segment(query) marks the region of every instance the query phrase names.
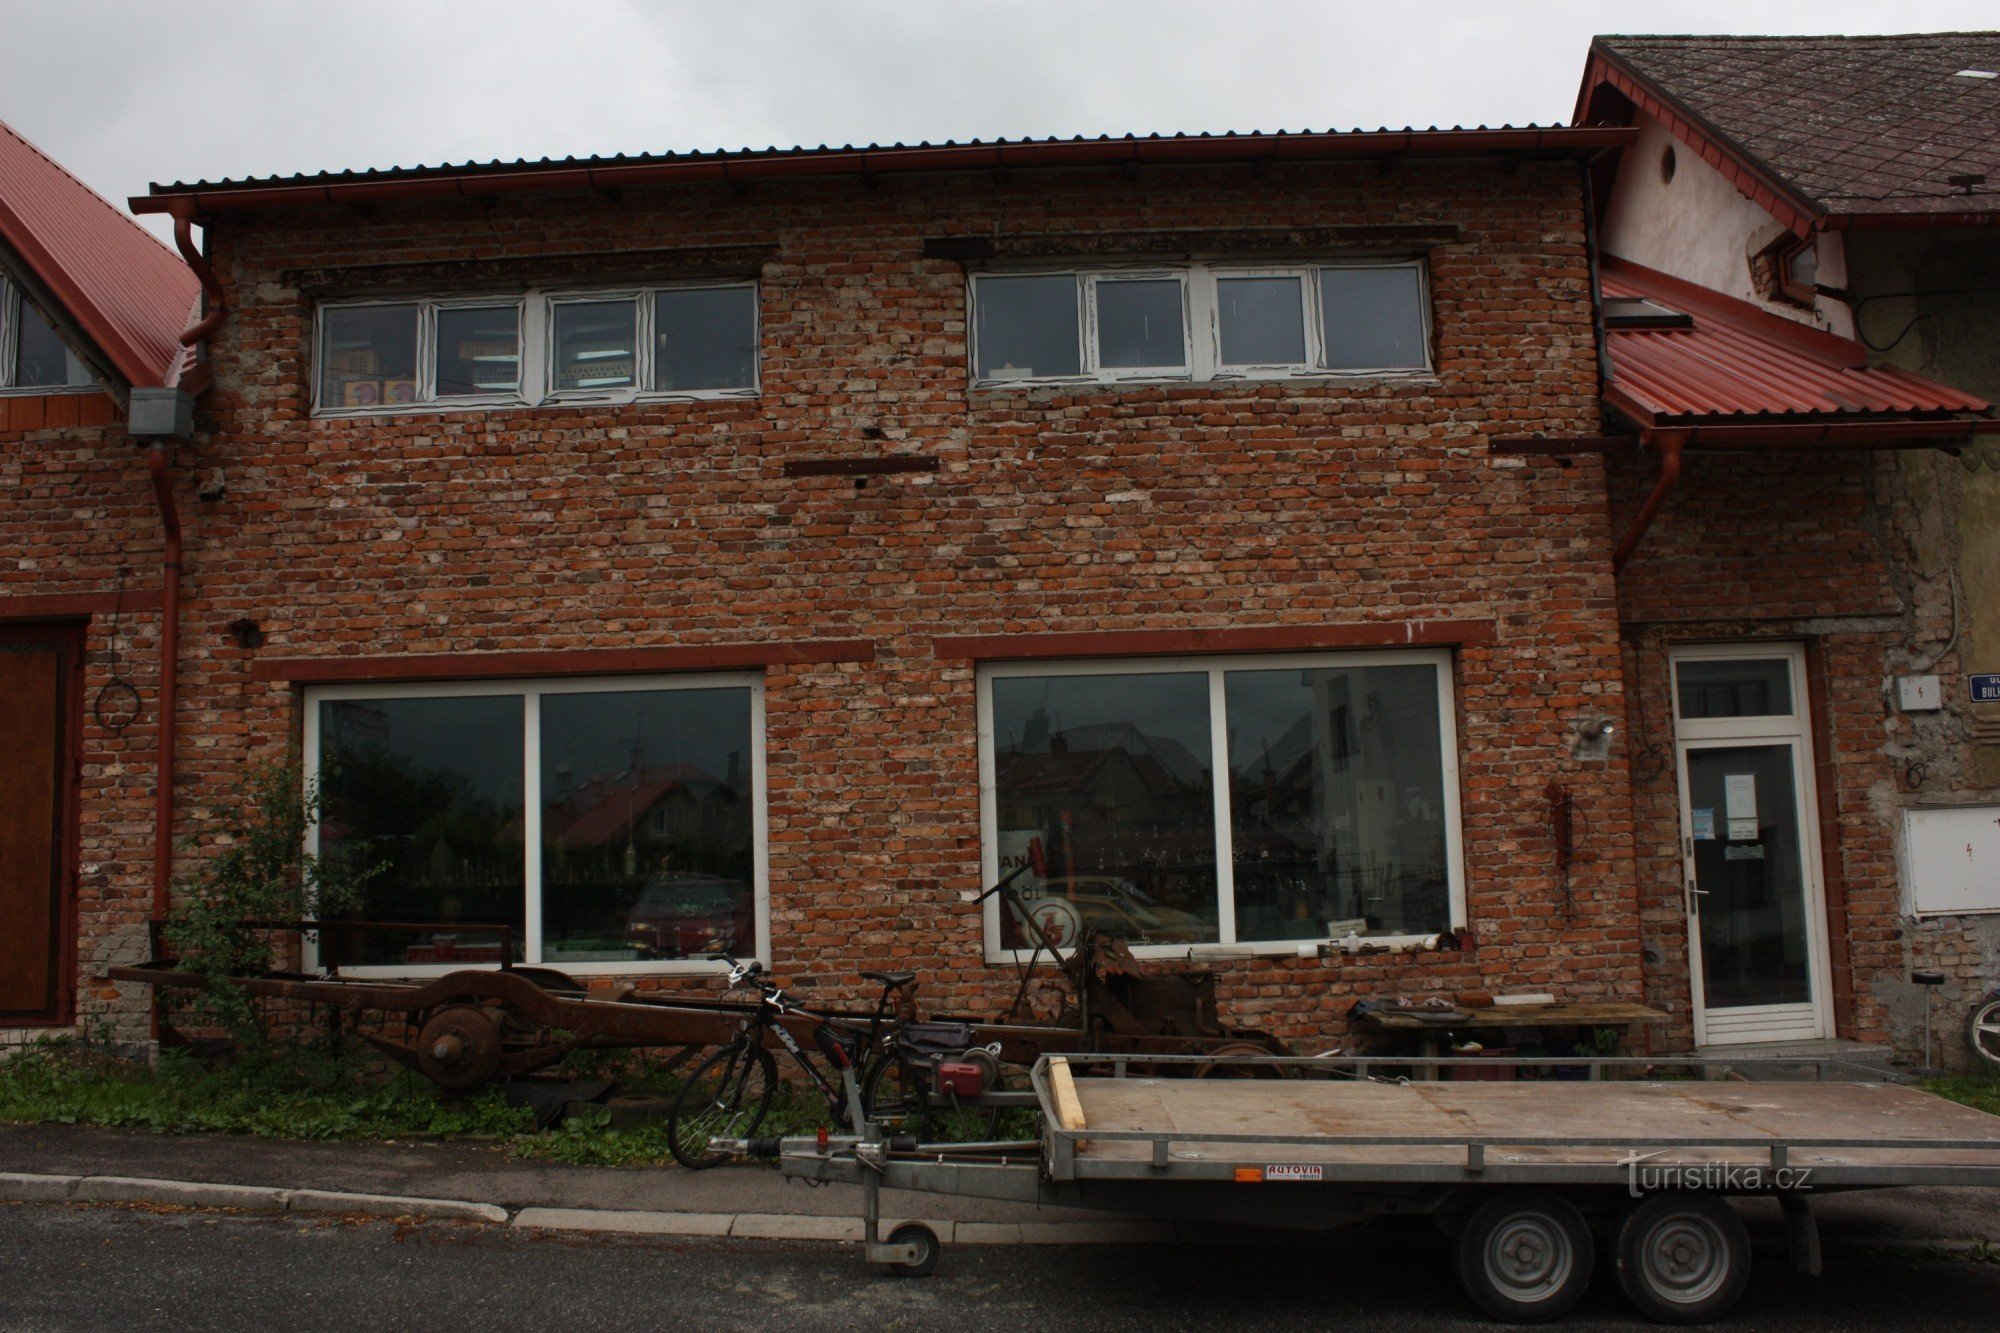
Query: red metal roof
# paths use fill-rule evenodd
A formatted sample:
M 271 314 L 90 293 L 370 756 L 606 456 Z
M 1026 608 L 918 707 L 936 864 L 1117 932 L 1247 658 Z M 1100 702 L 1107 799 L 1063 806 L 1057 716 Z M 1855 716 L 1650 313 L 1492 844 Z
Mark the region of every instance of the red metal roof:
M 12 130 L 0 122 L 0 236 L 130 385 L 155 386 L 173 383 L 183 363 L 178 336 L 195 310 L 198 281 L 181 260 L 138 224 Z
M 152 185 L 148 194 L 129 201 L 138 213 L 209 212 L 264 207 L 296 207 L 353 200 L 489 195 L 521 191 L 602 189 L 631 185 L 717 181 L 739 184 L 762 177 L 1138 164 L 1180 164 L 1508 154 L 1572 156 L 1632 143 L 1637 133 L 1628 127 L 1529 127 L 1474 128 L 1128 135 L 855 146 L 745 149 L 454 164 Z
M 1783 318 L 1751 305 L 1613 256 L 1602 257 L 1602 290 L 1605 298 L 1641 297 L 1693 317 L 1692 328 L 1606 328 L 1610 380 L 1606 401 L 1643 427 L 1684 420 L 1761 421 L 1890 417 L 1988 411 L 1990 405 L 1982 399 L 1891 366 L 1867 366 L 1865 349 L 1858 343 Z

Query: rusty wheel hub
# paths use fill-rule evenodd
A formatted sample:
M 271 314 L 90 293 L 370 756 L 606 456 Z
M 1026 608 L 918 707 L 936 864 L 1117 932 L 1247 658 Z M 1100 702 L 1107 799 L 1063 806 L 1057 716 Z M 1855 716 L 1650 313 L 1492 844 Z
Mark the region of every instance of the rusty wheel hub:
M 417 1041 L 418 1062 L 423 1073 L 442 1088 L 453 1092 L 468 1092 L 489 1082 L 498 1071 L 502 1053 L 501 1031 L 493 1018 L 483 1010 L 472 1006 L 453 1006 L 438 1011 L 424 1024 Z

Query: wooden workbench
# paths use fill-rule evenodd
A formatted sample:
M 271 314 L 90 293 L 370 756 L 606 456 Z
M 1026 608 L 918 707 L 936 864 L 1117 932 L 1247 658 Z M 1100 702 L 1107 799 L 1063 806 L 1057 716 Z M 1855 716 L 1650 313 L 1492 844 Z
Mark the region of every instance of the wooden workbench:
M 1670 1021 L 1670 1014 L 1632 1002 L 1613 1001 L 1574 1004 L 1498 1005 L 1476 1008 L 1457 1008 L 1450 1016 L 1439 1010 L 1378 1008 L 1362 1013 L 1360 1021 L 1376 1031 L 1416 1034 L 1424 1061 L 1433 1062 L 1442 1054 L 1441 1041 L 1446 1034 L 1481 1030 L 1562 1027 L 1619 1027 L 1628 1030 L 1637 1026 Z M 1427 1062 L 1424 1076 L 1434 1079 L 1438 1066 Z

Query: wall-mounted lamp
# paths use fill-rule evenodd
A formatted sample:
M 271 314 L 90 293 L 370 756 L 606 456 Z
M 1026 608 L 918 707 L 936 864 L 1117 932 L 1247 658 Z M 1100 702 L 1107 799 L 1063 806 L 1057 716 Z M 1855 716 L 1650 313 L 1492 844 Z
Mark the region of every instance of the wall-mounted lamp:
M 1607 756 L 1616 733 L 1616 722 L 1606 717 L 1588 716 L 1578 720 L 1575 726 L 1571 747 L 1574 756 L 1581 758 L 1602 758 Z

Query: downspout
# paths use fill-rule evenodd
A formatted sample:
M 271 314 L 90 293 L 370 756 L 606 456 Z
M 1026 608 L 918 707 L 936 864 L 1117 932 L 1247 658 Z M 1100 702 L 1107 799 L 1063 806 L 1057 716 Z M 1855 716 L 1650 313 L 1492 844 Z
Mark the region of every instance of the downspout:
M 1654 487 L 1613 554 L 1613 574 L 1621 571 L 1628 562 L 1680 480 L 1683 448 L 1690 433 L 1686 430 L 1663 429 L 1642 431 L 1640 438 L 1642 445 L 1650 444 L 1658 448 L 1660 468 Z
M 158 744 L 156 789 L 153 918 L 164 922 L 169 911 L 172 870 L 173 797 L 175 769 L 179 619 L 179 592 L 182 552 L 182 529 L 168 470 L 169 456 L 166 441 L 155 439 L 147 449 L 148 468 L 162 520 L 165 539 L 162 558 L 162 629 L 159 653 L 160 661 Z
M 163 526 L 162 581 L 162 619 L 157 739 L 153 898 L 153 920 L 164 921 L 170 912 L 173 869 L 173 823 L 176 770 L 180 575 L 183 555 L 182 527 L 169 473 L 169 447 L 165 439 L 152 438 L 147 449 L 147 464 Z M 200 283 L 204 310 L 177 338 L 181 345 L 200 353 L 201 344 L 220 327 L 228 312 L 222 288 L 203 246 L 196 246 L 192 233 L 195 211 L 191 205 L 177 205 L 172 211 L 176 247 Z M 196 393 L 200 388 L 188 385 L 196 376 L 184 371 L 179 381 Z
M 176 247 L 201 285 L 205 313 L 181 332 L 179 342 L 184 346 L 193 347 L 205 340 L 221 325 L 228 313 L 223 290 L 203 246 L 196 246 L 192 236 L 194 208 L 178 201 L 171 211 Z

